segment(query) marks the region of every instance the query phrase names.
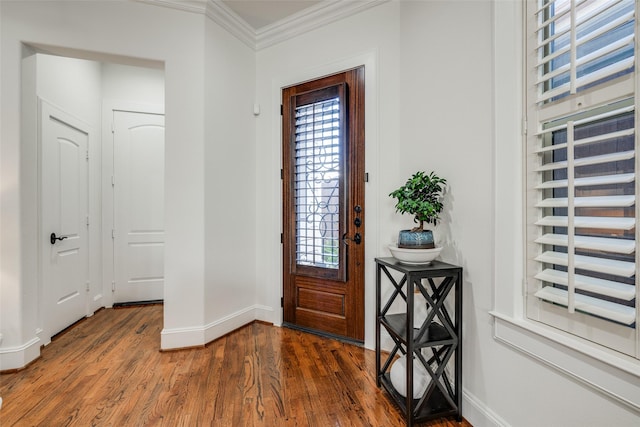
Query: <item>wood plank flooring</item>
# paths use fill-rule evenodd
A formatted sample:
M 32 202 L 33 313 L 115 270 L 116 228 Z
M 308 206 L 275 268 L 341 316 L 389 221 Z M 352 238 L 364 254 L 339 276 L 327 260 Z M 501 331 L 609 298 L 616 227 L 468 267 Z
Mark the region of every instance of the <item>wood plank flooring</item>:
M 162 322 L 162 305 L 118 309 L 106 309 L 68 329 L 42 350 L 42 357 L 22 371 L 0 375 L 0 395 L 3 399 L 0 426 L 229 426 L 401 426 L 405 424 L 398 410 L 375 384 L 375 353 L 356 346 L 298 331 L 257 323 L 250 324 L 202 348 L 165 352 L 159 351 Z M 438 420 L 421 426 L 442 427 L 471 426 L 454 420 Z

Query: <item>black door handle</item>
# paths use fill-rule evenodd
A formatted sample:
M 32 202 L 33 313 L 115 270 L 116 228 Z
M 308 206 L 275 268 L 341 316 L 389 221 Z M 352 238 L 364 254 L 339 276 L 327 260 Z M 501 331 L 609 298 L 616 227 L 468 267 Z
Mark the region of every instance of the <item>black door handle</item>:
M 351 238 L 347 237 L 347 233 L 344 233 L 343 237 L 342 235 L 342 240 L 347 246 L 348 244 L 348 240 L 352 240 L 353 242 L 357 244 L 361 244 L 362 240 L 362 237 L 360 233 L 356 233 L 353 238 Z
M 58 237 L 57 238 L 55 233 L 51 233 L 50 238 L 50 242 L 52 245 L 56 243 L 56 240 L 63 241 L 61 240 L 67 239 L 67 236 Z

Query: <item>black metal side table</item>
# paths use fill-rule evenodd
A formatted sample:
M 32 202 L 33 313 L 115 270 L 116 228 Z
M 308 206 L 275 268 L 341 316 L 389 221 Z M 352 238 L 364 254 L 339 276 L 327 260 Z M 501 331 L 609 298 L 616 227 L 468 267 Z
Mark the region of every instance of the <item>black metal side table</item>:
M 421 265 L 406 265 L 389 256 L 389 258 L 376 258 L 376 374 L 378 388 L 382 385 L 403 413 L 409 427 L 414 423 L 442 417 L 455 416 L 457 421 L 461 421 L 462 385 L 462 267 L 438 261 Z M 407 356 L 406 367 L 406 396 L 402 396 L 395 388 L 390 377 L 391 365 L 400 353 Z M 414 361 L 419 361 L 429 375 L 430 381 L 421 397 L 414 399 Z M 422 295 L 426 301 L 427 311 L 426 318 L 418 328 L 414 323 L 414 292 Z M 381 364 L 381 328 L 386 330 L 395 344 L 392 350 Z M 382 306 L 381 295 L 381 283 L 384 276 L 393 286 L 391 295 Z M 399 304 L 406 309 L 398 313 L 389 313 L 396 300 L 406 302 Z M 447 298 L 452 299 L 454 314 L 452 319 L 445 304 Z M 452 358 L 455 366 L 452 373 L 446 368 Z

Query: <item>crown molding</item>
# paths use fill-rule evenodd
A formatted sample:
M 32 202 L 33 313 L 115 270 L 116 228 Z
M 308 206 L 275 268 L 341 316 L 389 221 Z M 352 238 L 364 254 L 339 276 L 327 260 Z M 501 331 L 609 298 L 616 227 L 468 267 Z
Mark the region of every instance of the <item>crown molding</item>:
M 256 34 L 254 29 L 244 20 L 220 0 L 208 0 L 205 15 L 218 24 L 252 49 L 256 50 Z
M 221 26 L 249 47 L 257 51 L 284 41 L 299 35 L 387 2 L 391 0 L 326 0 L 274 23 L 256 30 L 220 0 L 134 0 L 136 1 L 204 15 Z
M 189 12 L 205 14 L 207 0 L 133 0 L 141 3 L 145 3 Z
M 324 0 L 324 1 L 283 19 L 272 24 L 261 28 L 256 31 L 256 50 L 260 50 L 284 41 L 304 33 L 347 17 L 384 3 L 391 0 Z
M 202 14 L 217 23 L 234 36 L 254 50 L 256 49 L 256 36 L 255 31 L 251 26 L 220 0 L 133 0 L 139 2 L 194 13 Z

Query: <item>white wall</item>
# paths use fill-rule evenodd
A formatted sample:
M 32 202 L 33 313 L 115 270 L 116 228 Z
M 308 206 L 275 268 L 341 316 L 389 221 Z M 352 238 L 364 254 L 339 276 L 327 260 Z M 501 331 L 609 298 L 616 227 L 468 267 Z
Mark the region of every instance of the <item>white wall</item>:
M 102 90 L 102 76 L 100 63 L 93 61 L 42 54 L 37 54 L 37 69 L 38 73 L 37 88 L 38 96 L 53 103 L 60 108 L 66 111 L 71 112 L 80 119 L 96 129 L 100 127 Z
M 256 195 L 255 181 L 257 176 L 256 165 L 259 161 L 254 150 L 255 132 L 255 119 L 253 115 L 253 108 L 255 93 L 255 52 L 213 22 L 208 22 L 206 28 L 205 65 L 206 69 L 205 100 L 205 268 L 205 336 L 207 342 L 255 320 L 255 251 L 254 238 L 257 225 L 272 221 L 255 205 Z
M 280 164 L 279 87 L 314 77 L 367 51 L 375 53 L 374 70 L 377 82 L 366 86 L 367 96 L 375 92 L 377 101 L 372 109 L 367 106 L 367 169 L 372 180 L 367 184 L 366 240 L 376 239 L 375 246 L 367 246 L 366 317 L 366 347 L 373 348 L 374 306 L 373 257 L 388 256 L 386 245 L 393 242 L 398 229 L 410 224 L 411 219 L 394 214 L 393 203 L 387 195 L 417 170 L 433 170 L 449 180 L 443 220 L 436 230 L 436 240 L 445 247 L 440 258 L 464 267 L 463 376 L 463 415 L 475 426 L 501 425 L 524 426 L 567 426 L 638 425 L 640 414 L 494 340 L 492 318 L 494 279 L 502 261 L 494 256 L 496 222 L 494 180 L 496 161 L 518 161 L 511 158 L 494 158 L 494 133 L 503 129 L 494 129 L 494 2 L 489 0 L 471 1 L 407 1 L 386 3 L 373 9 L 258 52 L 257 73 L 257 97 L 263 109 L 257 124 L 256 153 L 264 161 L 257 164 L 257 201 L 274 219 L 272 224 L 257 230 L 257 271 L 263 272 L 256 281 L 258 302 L 274 310 L 264 310 L 265 319 L 278 322 L 281 287 L 279 230 L 280 208 L 280 179 L 274 171 Z M 518 106 L 502 105 L 503 112 L 517 112 Z M 513 124 L 506 123 L 504 128 L 513 136 Z M 518 215 L 517 205 L 511 213 Z M 518 248 L 509 248 L 516 255 Z
M 165 81 L 163 68 L 156 68 L 142 67 L 112 63 L 103 63 L 101 68 L 102 72 L 102 87 L 103 99 L 113 102 L 120 102 L 146 104 L 157 106 L 163 106 L 165 101 L 164 96 L 164 89 Z

